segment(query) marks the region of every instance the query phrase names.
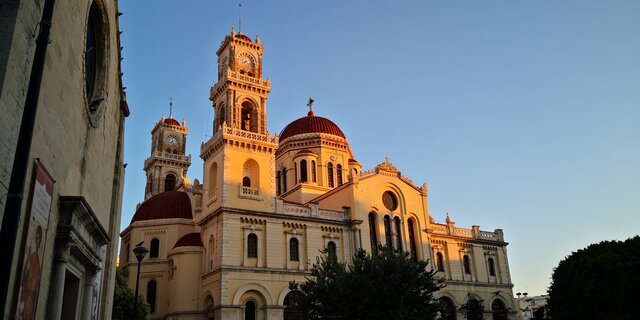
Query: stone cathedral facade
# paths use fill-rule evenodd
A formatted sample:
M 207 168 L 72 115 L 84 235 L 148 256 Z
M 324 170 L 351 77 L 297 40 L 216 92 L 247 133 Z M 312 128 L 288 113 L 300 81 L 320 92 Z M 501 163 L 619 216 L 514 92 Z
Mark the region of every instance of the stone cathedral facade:
M 439 293 L 443 319 L 510 319 L 515 318 L 511 279 L 503 230 L 481 231 L 477 225 L 467 229 L 459 228 L 448 218 L 445 224 L 436 223 L 429 215 L 427 185 L 415 185 L 387 160 L 369 170 L 363 170 L 341 129 L 329 119 L 317 115 L 311 110 L 304 116 L 290 123 L 276 136 L 267 131 L 266 106 L 271 87 L 262 74 L 263 47 L 258 36 L 254 39 L 233 31 L 222 42 L 218 51 L 218 82 L 209 91 L 215 114 L 213 136 L 201 144 L 200 155 L 204 162 L 204 176 L 191 182 L 185 177 L 192 158 L 184 153 L 188 131 L 186 125 L 171 118 L 162 118 L 153 129 L 151 153 L 144 166 L 147 178 L 145 201 L 138 207 L 130 225 L 121 234 L 120 267 L 129 268 L 130 284 L 134 288 L 137 261 L 132 252 L 134 246 L 142 242 L 151 251 L 141 264 L 140 291 L 151 304 L 151 319 L 304 319 L 304 312 L 296 308 L 296 293 L 287 288 L 290 281 L 304 281 L 316 256 L 325 249 L 339 260 L 348 261 L 358 247 L 373 251 L 376 244 L 386 244 L 432 262 L 438 276 L 447 286 Z

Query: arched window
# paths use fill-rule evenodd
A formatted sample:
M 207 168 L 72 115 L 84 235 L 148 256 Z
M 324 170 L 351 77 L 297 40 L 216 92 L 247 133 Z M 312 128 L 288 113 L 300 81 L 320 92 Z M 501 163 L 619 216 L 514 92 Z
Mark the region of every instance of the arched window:
M 290 260 L 291 261 L 299 261 L 299 242 L 297 238 L 292 238 L 289 240 Z
M 371 250 L 372 254 L 376 254 L 377 252 L 378 244 L 376 228 L 377 226 L 376 220 L 376 216 L 374 212 L 370 212 L 368 217 L 369 223 L 369 230 L 371 246 Z
M 334 168 L 333 170 L 333 165 L 330 161 L 327 165 L 328 185 L 330 188 L 334 187 L 334 179 L 333 174 Z
M 327 245 L 328 255 L 329 259 L 335 260 L 337 259 L 336 246 L 335 242 L 331 241 L 329 241 Z
M 312 182 L 317 182 L 316 175 L 316 163 L 313 159 L 311 162 L 311 174 Z
M 148 282 L 147 287 L 147 293 L 146 297 L 150 307 L 150 313 L 154 313 L 156 308 L 156 302 L 157 286 L 157 282 L 154 280 L 152 280 Z
M 442 297 L 439 299 L 439 303 L 440 319 L 443 320 L 456 320 L 456 308 L 453 302 L 450 298 L 446 297 Z
M 243 177 L 242 182 L 242 186 L 245 187 L 251 187 L 251 179 L 248 177 Z
M 244 319 L 247 320 L 256 320 L 256 304 L 253 300 L 249 300 L 245 302 L 245 315 Z
M 172 191 L 175 189 L 176 183 L 176 176 L 172 174 L 168 174 L 165 179 L 165 191 Z
M 398 251 L 402 251 L 403 250 L 402 246 L 401 227 L 401 222 L 399 217 L 395 217 L 394 220 L 395 238 L 396 248 Z
M 304 320 L 308 319 L 308 313 L 305 309 L 301 307 L 301 295 L 300 291 L 294 290 L 288 293 L 285 297 L 284 302 L 284 320 Z
M 484 307 L 481 301 L 478 300 L 474 298 L 471 298 L 467 301 L 465 311 L 466 311 L 466 315 L 468 320 L 481 320 L 483 319 Z
M 126 265 L 129 261 L 129 256 L 131 253 L 130 243 L 127 243 L 126 246 L 126 253 L 124 255 L 124 264 Z
M 281 175 L 282 177 L 281 179 L 283 187 L 282 186 L 282 191 L 284 194 L 287 190 L 287 184 L 286 171 L 286 167 L 283 167 L 281 171 Z
M 257 258 L 258 254 L 257 245 L 258 240 L 256 234 L 252 233 L 251 232 L 248 236 L 247 241 L 247 257 L 252 258 Z
M 208 191 L 208 197 L 211 198 L 215 197 L 216 193 L 217 179 L 217 170 L 218 172 L 217 163 L 213 162 L 210 167 L 209 170 L 209 174 L 207 183 Z
M 342 168 L 341 164 L 337 164 L 336 168 L 337 180 L 337 185 L 339 186 L 343 184 L 342 169 Z
M 246 101 L 242 103 L 241 116 L 241 129 L 246 131 L 257 132 L 257 113 L 255 108 L 250 101 Z
M 206 315 L 208 320 L 214 320 L 214 303 L 213 298 L 211 295 L 207 295 L 207 296 L 204 303 Z
M 385 244 L 390 247 L 392 246 L 392 242 L 391 225 L 391 220 L 389 216 L 385 214 L 384 219 L 385 239 L 386 243 Z
M 463 265 L 465 274 L 471 274 L 470 259 L 468 255 L 464 255 L 463 258 Z
M 440 252 L 439 251 L 436 255 L 437 266 L 437 270 L 440 272 L 444 272 L 444 258 L 442 253 Z
M 307 175 L 308 177 L 307 170 L 307 161 L 305 160 L 301 160 L 300 163 L 300 182 L 307 182 L 308 180 Z
M 504 303 L 499 299 L 495 299 L 492 303 L 492 316 L 493 320 L 506 320 L 508 315 L 508 311 L 506 308 Z
M 209 243 L 209 247 L 208 245 L 207 251 L 209 255 L 209 269 L 207 270 L 212 271 L 213 269 L 213 262 L 215 255 L 215 248 L 214 237 L 212 236 L 210 236 Z
M 158 258 L 159 254 L 159 239 L 155 238 L 153 238 L 150 243 L 150 258 Z
M 298 179 L 298 173 L 297 164 L 298 163 L 294 162 L 294 185 L 298 183 L 299 182 Z
M 417 261 L 418 257 L 417 256 L 417 242 L 415 237 L 414 220 L 409 218 L 408 223 L 409 240 L 411 257 L 414 261 Z
M 489 272 L 490 276 L 496 276 L 495 266 L 493 258 L 488 258 L 488 264 Z

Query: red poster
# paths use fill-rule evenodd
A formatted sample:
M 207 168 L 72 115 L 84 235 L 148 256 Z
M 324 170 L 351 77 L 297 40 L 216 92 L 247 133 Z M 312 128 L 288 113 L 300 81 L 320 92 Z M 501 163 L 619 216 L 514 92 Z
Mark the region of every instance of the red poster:
M 35 164 L 36 176 L 34 183 L 30 206 L 30 211 L 28 217 L 26 248 L 20 281 L 20 285 L 16 315 L 16 319 L 21 320 L 30 320 L 35 318 L 37 304 L 40 285 L 41 273 L 45 247 L 44 244 L 46 237 L 53 194 L 54 181 L 40 162 L 36 160 Z

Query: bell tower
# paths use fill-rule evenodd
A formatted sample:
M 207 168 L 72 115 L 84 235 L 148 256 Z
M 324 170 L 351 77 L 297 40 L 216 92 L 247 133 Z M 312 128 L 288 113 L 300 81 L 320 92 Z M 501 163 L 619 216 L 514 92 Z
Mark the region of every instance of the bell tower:
M 150 157 L 145 160 L 144 165 L 144 169 L 146 173 L 147 179 L 145 190 L 145 199 L 162 192 L 175 190 L 186 178 L 187 171 L 191 163 L 191 156 L 185 154 L 188 129 L 185 122 L 180 123 L 171 117 L 167 118 L 163 116 L 161 120 L 155 125 L 152 131 L 152 147 Z
M 274 178 L 275 162 L 274 156 L 278 143 L 277 137 L 270 135 L 266 128 L 266 102 L 271 89 L 270 80 L 262 78 L 262 60 L 263 48 L 257 35 L 254 40 L 232 29 L 231 34 L 226 36 L 217 52 L 218 59 L 217 82 L 210 90 L 210 98 L 214 110 L 213 137 L 201 146 L 201 157 L 204 161 L 204 174 L 203 181 L 205 192 L 203 199 L 203 215 L 209 214 L 222 207 L 272 212 L 275 186 Z

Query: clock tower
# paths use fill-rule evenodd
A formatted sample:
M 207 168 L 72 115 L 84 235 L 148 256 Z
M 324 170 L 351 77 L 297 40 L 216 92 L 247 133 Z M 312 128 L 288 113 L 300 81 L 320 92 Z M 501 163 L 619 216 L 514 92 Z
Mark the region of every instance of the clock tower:
M 152 131 L 152 145 L 150 157 L 145 160 L 144 165 L 144 169 L 146 173 L 147 179 L 145 191 L 145 199 L 162 192 L 175 190 L 178 186 L 184 183 L 187 171 L 191 163 L 191 156 L 185 154 L 188 129 L 184 121 L 181 124 L 176 120 L 171 117 L 167 118 L 163 116 L 161 120 L 156 124 Z
M 278 146 L 277 136 L 271 136 L 266 128 L 266 102 L 271 89 L 270 80 L 262 78 L 262 60 L 263 48 L 257 35 L 254 40 L 232 29 L 231 34 L 226 36 L 217 52 L 218 59 L 217 82 L 210 90 L 210 97 L 214 110 L 213 135 L 210 140 L 202 144 L 200 157 L 204 160 L 204 172 L 203 183 L 205 190 L 203 198 L 203 215 L 212 214 L 222 207 L 265 212 L 274 212 L 275 182 L 275 152 Z

